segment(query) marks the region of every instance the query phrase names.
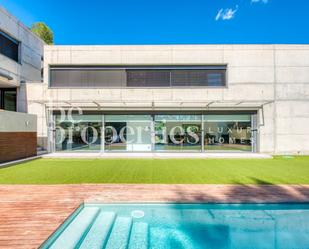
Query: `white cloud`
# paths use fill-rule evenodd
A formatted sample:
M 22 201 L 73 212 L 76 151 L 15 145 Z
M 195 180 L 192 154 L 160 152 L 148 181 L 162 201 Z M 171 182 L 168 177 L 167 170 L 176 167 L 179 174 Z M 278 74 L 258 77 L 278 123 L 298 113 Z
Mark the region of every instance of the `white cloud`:
M 268 0 L 251 0 L 251 3 L 259 3 L 260 2 L 266 4 L 268 3 Z
M 229 20 L 233 18 L 234 18 L 235 14 L 236 13 L 238 9 L 238 5 L 236 5 L 235 9 L 229 8 L 223 9 L 223 8 L 219 10 L 215 18 L 216 21 L 221 20 L 219 19 L 224 20 Z M 256 1 L 258 0 L 254 0 Z M 264 1 L 266 0 L 262 0 Z

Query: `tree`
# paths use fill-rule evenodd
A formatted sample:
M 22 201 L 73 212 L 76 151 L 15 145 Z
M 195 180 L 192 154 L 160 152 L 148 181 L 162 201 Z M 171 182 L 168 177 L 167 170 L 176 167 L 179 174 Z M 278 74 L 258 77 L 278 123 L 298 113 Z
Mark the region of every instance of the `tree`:
M 51 29 L 43 22 L 38 22 L 31 25 L 31 31 L 41 38 L 46 44 L 51 45 L 53 44 L 53 33 Z

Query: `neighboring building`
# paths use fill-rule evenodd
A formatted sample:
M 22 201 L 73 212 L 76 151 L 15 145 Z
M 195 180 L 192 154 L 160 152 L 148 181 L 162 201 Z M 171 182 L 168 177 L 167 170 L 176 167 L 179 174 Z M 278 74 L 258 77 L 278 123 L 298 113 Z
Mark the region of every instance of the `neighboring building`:
M 44 46 L 44 82 L 25 84 L 28 112 L 37 115 L 39 143 L 50 151 L 97 151 L 106 152 L 121 151 L 125 152 L 176 151 L 184 152 L 235 151 L 247 151 L 277 154 L 309 154 L 309 45 L 160 45 L 158 46 Z M 78 107 L 81 108 L 79 115 L 65 116 L 60 115 Z
M 24 113 L 17 112 L 27 112 L 27 96 L 25 90 L 25 85 L 30 82 L 38 82 L 42 85 L 43 48 L 44 42 L 34 34 L 24 25 L 13 16 L 0 6 L 0 163 L 36 155 L 37 153 L 37 121 L 36 116 Z
M 27 112 L 26 96 L 23 90 L 23 85 L 28 82 L 42 82 L 42 75 L 41 71 L 42 67 L 43 49 L 44 42 L 30 31 L 30 30 L 13 16 L 0 6 L 0 109 L 12 111 Z

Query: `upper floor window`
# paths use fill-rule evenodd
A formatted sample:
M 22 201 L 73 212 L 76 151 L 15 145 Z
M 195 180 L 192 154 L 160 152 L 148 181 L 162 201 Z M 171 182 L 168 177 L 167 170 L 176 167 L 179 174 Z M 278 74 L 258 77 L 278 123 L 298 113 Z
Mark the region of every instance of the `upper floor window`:
M 50 87 L 77 87 L 81 88 L 88 87 L 221 87 L 226 85 L 226 66 L 166 66 L 140 67 L 136 66 L 126 67 L 93 67 L 89 66 L 77 67 L 51 66 L 50 71 Z
M 16 61 L 17 62 L 19 62 L 19 42 L 13 38 L 1 31 L 0 32 L 0 53 Z

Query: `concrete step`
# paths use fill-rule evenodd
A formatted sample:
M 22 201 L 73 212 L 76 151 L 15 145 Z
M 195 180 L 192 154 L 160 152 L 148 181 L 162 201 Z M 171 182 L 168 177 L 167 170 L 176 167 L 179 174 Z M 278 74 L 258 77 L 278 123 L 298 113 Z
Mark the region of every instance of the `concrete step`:
M 99 211 L 99 208 L 95 207 L 88 207 L 84 209 L 75 217 L 75 218 L 65 229 L 49 248 L 52 249 L 58 249 L 62 248 L 69 249 L 76 249 L 80 241 L 83 236 L 88 230 L 92 224 L 92 223 L 95 219 Z
M 132 224 L 132 218 L 130 217 L 117 217 L 115 221 L 108 241 L 106 245 L 105 249 L 126 249 L 128 245 Z
M 89 231 L 81 244 L 79 248 L 82 249 L 103 249 L 107 242 L 116 216 L 114 212 L 100 212 L 100 213 L 95 220 L 92 225 Z
M 129 245 L 129 249 L 148 249 L 148 234 L 149 228 L 147 223 L 141 222 L 134 222 L 132 227 Z

